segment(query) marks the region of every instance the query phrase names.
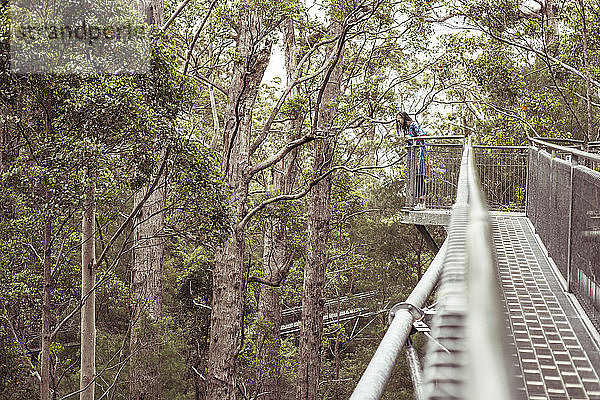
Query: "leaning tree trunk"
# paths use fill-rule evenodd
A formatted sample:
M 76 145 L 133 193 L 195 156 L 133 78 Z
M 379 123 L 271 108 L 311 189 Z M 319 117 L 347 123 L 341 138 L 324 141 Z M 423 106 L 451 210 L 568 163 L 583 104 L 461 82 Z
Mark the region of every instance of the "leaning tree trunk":
M 260 392 L 264 393 L 263 400 L 279 400 L 281 396 L 280 391 L 280 381 L 281 377 L 280 360 L 282 313 L 282 302 L 279 288 L 263 285 L 260 290 L 258 306 L 258 317 L 267 323 L 263 330 L 259 332 L 257 342 L 261 345 L 257 355 L 263 369 L 260 381 Z M 282 285 L 288 272 L 290 263 L 286 226 L 287 220 L 283 217 L 274 216 L 267 219 L 264 235 L 262 272 L 266 280 L 273 282 L 277 286 Z M 296 148 L 282 160 L 281 171 L 274 171 L 273 185 L 280 194 L 291 194 L 298 174 L 296 163 L 298 150 Z M 296 53 L 294 26 L 292 18 L 287 18 L 283 23 L 284 47 L 288 85 L 292 80 L 292 76 L 298 64 Z M 286 123 L 288 142 L 297 138 L 302 125 L 301 115 L 297 115 L 295 119 Z M 289 95 L 294 96 L 299 92 L 294 88 Z
M 327 264 L 327 252 L 329 233 L 329 226 L 331 215 L 330 207 L 332 179 L 330 174 L 312 187 L 309 196 L 308 234 L 308 251 L 304 275 L 302 314 L 299 349 L 299 362 L 297 382 L 297 400 L 315 400 L 319 399 L 318 388 L 320 370 L 323 324 L 323 309 L 324 301 L 323 296 L 325 272 Z M 318 124 L 320 132 L 327 132 L 329 137 L 315 141 L 314 167 L 315 174 L 319 175 L 331 167 L 334 151 L 335 132 L 332 127 L 337 110 L 332 103 L 340 94 L 340 86 L 342 75 L 342 49 L 341 44 L 332 50 L 338 52 L 338 57 L 333 61 L 335 64 L 327 81 L 319 107 Z M 333 22 L 329 29 L 331 36 L 341 35 L 343 27 L 337 22 Z
M 83 306 L 81 310 L 81 347 L 80 400 L 94 400 L 95 394 L 95 355 L 96 339 L 95 316 L 95 290 L 97 266 L 95 256 L 95 235 L 94 231 L 95 215 L 95 206 L 94 189 L 93 182 L 88 174 L 88 182 L 86 186 L 84 208 L 82 223 L 82 296 Z
M 162 284 L 164 249 L 163 231 L 165 218 L 164 213 L 166 202 L 166 180 L 163 174 L 158 185 L 142 206 L 134 221 L 131 278 L 133 301 L 131 313 L 130 354 L 130 375 L 129 396 L 130 400 L 153 399 L 161 399 L 161 385 L 160 362 L 161 338 L 156 324 L 162 316 Z M 146 24 L 159 26 L 163 23 L 164 15 L 163 0 L 136 0 L 134 6 Z M 144 198 L 150 188 L 146 187 L 134 195 L 134 210 Z M 160 158 L 162 162 L 166 152 L 155 138 L 155 151 L 162 154 Z
M 248 8 L 242 8 L 240 15 L 236 51 L 225 113 L 225 120 L 222 168 L 231 193 L 229 202 L 234 214 L 234 221 L 242 221 L 247 212 L 249 176 L 249 161 L 252 119 L 252 112 L 262 78 L 269 61 L 271 48 L 269 43 L 259 50 L 253 41 L 252 32 L 258 32 L 262 22 L 260 14 Z M 242 346 L 242 323 L 246 277 L 243 260 L 245 235 L 243 226 L 238 223 L 233 226 L 231 235 L 216 253 L 213 271 L 213 292 L 207 378 L 207 399 L 229 400 L 237 398 L 236 380 L 237 376 L 237 358 Z

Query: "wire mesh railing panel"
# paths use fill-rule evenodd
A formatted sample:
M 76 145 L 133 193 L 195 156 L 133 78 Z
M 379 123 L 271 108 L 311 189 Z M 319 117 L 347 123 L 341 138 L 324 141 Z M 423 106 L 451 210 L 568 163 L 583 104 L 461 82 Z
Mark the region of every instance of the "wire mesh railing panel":
M 587 167 L 592 170 L 597 171 L 595 172 L 600 172 L 600 162 L 593 160 L 584 160 L 580 163 L 583 165 Z M 596 148 L 597 152 L 596 154 L 600 154 L 600 148 Z
M 600 142 L 592 142 L 588 143 L 588 152 L 595 154 L 600 154 Z M 593 169 L 597 171 L 600 171 L 600 163 L 595 163 L 595 165 Z
M 548 153 L 541 151 L 538 158 L 538 173 L 537 175 L 538 179 L 534 187 L 539 194 L 537 208 L 539 212 L 537 216 L 537 222 L 540 226 L 549 227 L 551 220 L 551 216 L 548 212 L 550 203 L 550 199 L 549 195 L 550 191 L 550 177 L 551 157 Z M 551 241 L 550 233 L 548 229 L 543 229 L 536 231 L 544 243 L 550 243 Z
M 460 161 L 462 149 L 462 145 L 454 144 L 432 144 L 428 143 L 423 145 L 418 144 L 407 147 L 407 174 L 406 197 L 406 207 L 413 208 L 423 197 L 428 208 L 449 209 L 454 202 L 460 168 Z
M 479 178 L 490 210 L 499 211 L 525 212 L 527 165 L 527 147 L 478 146 L 474 146 L 476 165 L 479 172 Z
M 430 175 L 426 182 L 427 202 L 428 206 L 438 208 L 450 208 L 454 202 L 456 194 L 458 178 L 460 170 L 460 161 L 462 150 L 462 146 L 432 146 L 430 149 L 430 163 L 429 170 Z
M 539 190 L 531 190 L 537 186 L 539 170 L 538 163 L 539 151 L 531 146 L 528 153 L 528 168 L 527 187 L 526 214 L 534 225 L 537 226 L 537 220 L 539 213 L 539 197 L 541 194 Z
M 567 280 L 568 289 L 576 295 L 595 327 L 600 330 L 600 173 L 597 169 L 600 163 L 600 157 L 593 153 L 567 148 L 532 140 L 535 145 L 552 152 L 533 147 L 529 151 L 529 165 L 527 213 L 543 243 L 563 276 Z
M 463 145 L 453 144 L 426 143 L 407 146 L 407 167 L 406 207 L 411 208 L 424 199 L 427 207 L 437 209 L 449 209 L 454 203 L 460 167 L 460 159 Z M 474 150 L 482 188 L 487 199 L 490 210 L 524 212 L 526 199 L 527 163 L 527 147 L 475 146 Z
M 586 167 L 578 166 L 573 169 L 573 191 L 571 255 L 571 288 L 585 308 L 588 315 L 597 329 L 600 329 L 600 173 Z
M 564 240 L 569 237 L 569 213 L 571 198 L 571 183 L 570 179 L 571 167 L 569 163 L 563 160 L 553 157 L 549 171 L 550 180 L 549 185 L 549 200 L 548 209 L 541 210 L 547 217 L 545 220 L 548 227 L 545 231 L 545 243 L 550 255 L 554 260 L 564 278 L 567 279 L 568 249 L 568 241 Z

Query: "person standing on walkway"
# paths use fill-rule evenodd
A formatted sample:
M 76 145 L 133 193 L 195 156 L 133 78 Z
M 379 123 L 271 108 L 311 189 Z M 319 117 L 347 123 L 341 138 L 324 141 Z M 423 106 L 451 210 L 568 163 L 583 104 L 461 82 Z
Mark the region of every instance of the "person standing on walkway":
M 427 177 L 428 169 L 427 152 L 424 139 L 414 139 L 424 137 L 427 135 L 416 121 L 415 122 L 406 112 L 402 111 L 396 115 L 396 127 L 397 131 L 401 131 L 408 140 L 408 161 L 407 182 L 415 178 L 415 191 L 414 195 L 417 199 L 417 203 L 414 208 L 416 210 L 423 210 L 426 208 L 425 203 L 426 196 L 425 187 L 425 178 Z

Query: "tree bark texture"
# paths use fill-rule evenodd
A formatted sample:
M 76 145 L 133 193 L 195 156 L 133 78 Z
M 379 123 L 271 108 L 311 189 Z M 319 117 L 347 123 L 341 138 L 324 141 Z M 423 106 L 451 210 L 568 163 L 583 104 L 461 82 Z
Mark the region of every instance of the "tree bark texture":
M 589 60 L 588 41 L 588 32 L 586 20 L 585 4 L 583 0 L 579 0 L 579 9 L 582 26 L 582 44 L 584 68 L 586 75 L 586 96 L 587 130 L 584 139 L 584 144 L 586 144 L 593 139 L 593 118 L 592 111 L 591 88 L 591 83 L 590 74 L 591 72 Z
M 144 203 L 134 221 L 131 281 L 133 297 L 131 314 L 130 352 L 131 354 L 129 396 L 130 400 L 153 399 L 161 399 L 160 349 L 161 338 L 156 324 L 162 316 L 162 284 L 164 249 L 164 211 L 166 204 L 166 180 L 164 174 L 155 189 Z M 163 0 L 136 0 L 135 5 L 143 20 L 149 25 L 161 26 L 164 21 L 164 7 Z M 134 208 L 142 201 L 150 188 L 146 187 L 134 195 Z M 161 162 L 166 156 L 163 147 L 155 137 L 155 150 L 160 156 Z
M 50 335 L 51 327 L 51 293 L 52 289 L 51 252 L 51 223 L 48 219 L 44 226 L 44 242 L 43 265 L 43 283 L 42 306 L 42 320 L 41 343 L 41 352 L 40 373 L 41 379 L 40 396 L 41 400 L 48 400 L 50 397 L 50 353 L 51 339 Z
M 280 358 L 281 340 L 280 335 L 282 320 L 282 301 L 280 295 L 279 288 L 262 285 L 258 305 L 258 312 L 259 318 L 267 323 L 264 331 L 259 332 L 258 339 L 260 350 L 257 355 L 263 368 L 260 381 L 260 392 L 264 393 L 263 400 L 279 400 L 281 396 L 280 389 L 281 372 L 280 367 Z M 264 234 L 262 271 L 265 278 L 270 281 L 282 284 L 288 271 L 290 262 L 285 218 L 274 216 L 266 221 Z M 274 171 L 273 184 L 274 188 L 281 194 L 288 194 L 292 192 L 298 174 L 297 161 L 297 149 L 295 149 L 282 160 L 281 171 Z M 282 24 L 284 39 L 284 50 L 288 85 L 291 81 L 293 73 L 298 65 L 296 51 L 294 25 L 292 18 L 287 18 Z M 286 123 L 286 138 L 288 142 L 298 137 L 303 122 L 299 117 Z M 289 95 L 297 95 L 298 91 L 295 87 Z
M 281 341 L 280 335 L 282 320 L 282 303 L 278 287 L 272 287 L 262 284 L 258 304 L 258 318 L 266 323 L 261 331 L 259 331 L 257 342 L 259 346 L 257 355 L 259 359 L 262 370 L 260 374 L 260 392 L 264 394 L 263 399 L 268 400 L 280 400 L 280 355 Z M 265 278 L 273 282 L 283 282 L 283 274 L 287 274 L 287 238 L 285 224 L 278 218 L 270 218 L 266 220 L 264 237 L 263 272 Z
M 95 349 L 96 345 L 95 312 L 95 288 L 97 267 L 95 256 L 95 204 L 94 187 L 91 181 L 87 184 L 85 195 L 84 209 L 82 221 L 82 295 L 83 306 L 81 310 L 81 361 L 80 384 L 80 400 L 94 400 L 95 392 Z
M 297 400 L 315 400 L 319 398 L 318 386 L 320 375 L 320 359 L 322 346 L 323 316 L 324 300 L 323 296 L 325 272 L 327 264 L 327 252 L 329 233 L 332 177 L 329 175 L 311 188 L 309 196 L 308 233 L 308 250 L 304 276 L 302 314 L 302 320 L 299 343 L 299 362 L 297 384 Z M 341 54 L 338 60 L 333 60 L 336 64 L 328 80 L 319 107 L 318 123 L 320 132 L 328 132 L 328 137 L 316 140 L 315 144 L 314 165 L 315 175 L 319 176 L 331 167 L 334 150 L 335 134 L 332 127 L 337 111 L 333 103 L 340 94 L 340 87 L 342 75 L 342 59 Z M 331 36 L 338 36 L 342 31 L 342 27 L 338 22 L 333 22 L 329 29 Z M 338 51 L 335 45 L 332 51 Z
M 137 10 L 144 22 L 150 25 L 156 25 L 161 26 L 164 21 L 164 6 L 162 0 L 136 0 L 136 6 Z
M 164 221 L 164 210 L 166 205 L 165 178 L 163 174 L 158 185 L 141 208 L 134 221 L 133 241 L 134 245 L 131 282 L 134 299 L 132 307 L 130 349 L 132 355 L 130 374 L 130 399 L 159 399 L 161 394 L 160 363 L 159 357 L 161 338 L 157 328 L 153 324 L 160 320 L 162 313 L 162 284 L 164 249 L 164 239 L 163 235 Z M 134 194 L 134 205 L 138 204 L 143 200 L 149 188 Z
M 247 208 L 249 177 L 249 156 L 252 122 L 252 112 L 262 78 L 270 58 L 271 47 L 269 43 L 259 49 L 257 40 L 262 21 L 260 14 L 248 8 L 241 9 L 236 48 L 236 53 L 225 112 L 225 119 L 222 168 L 230 191 L 229 202 L 234 214 L 234 221 L 241 221 L 247 213 Z M 244 227 L 237 223 L 233 228 L 231 235 L 216 253 L 213 274 L 213 292 L 207 378 L 207 399 L 221 400 L 236 399 L 237 358 L 242 346 L 242 323 L 246 277 L 243 260 L 244 250 Z
M 546 23 L 546 26 L 550 27 L 551 29 L 546 38 L 546 44 L 549 46 L 556 42 L 556 35 L 558 31 L 558 26 L 557 19 L 555 14 L 554 5 L 554 0 L 546 0 L 543 5 L 541 11 Z

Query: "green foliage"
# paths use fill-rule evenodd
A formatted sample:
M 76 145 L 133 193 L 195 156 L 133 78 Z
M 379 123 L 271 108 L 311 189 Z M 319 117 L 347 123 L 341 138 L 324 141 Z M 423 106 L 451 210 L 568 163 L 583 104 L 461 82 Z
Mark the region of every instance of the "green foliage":
M 226 207 L 226 193 L 224 184 L 217 168 L 216 156 L 209 150 L 202 146 L 199 142 L 183 137 L 174 144 L 169 173 L 171 177 L 172 190 L 168 200 L 173 204 L 174 212 L 169 215 L 168 223 L 181 229 L 189 230 L 197 242 L 204 241 L 216 245 L 222 242 L 228 234 L 229 220 L 229 211 Z
M 598 79 L 600 32 L 597 5 L 590 4 L 586 15 L 590 66 L 583 65 L 581 16 L 573 2 L 560 9 L 562 25 L 556 31 L 520 14 L 515 0 L 452 2 L 410 0 L 380 3 L 377 9 L 358 1 L 326 1 L 316 13 L 296 1 L 241 0 L 218 3 L 191 52 L 189 47 L 211 1 L 191 1 L 166 34 L 153 30 L 152 70 L 148 75 L 14 76 L 5 68 L 0 71 L 0 154 L 0 377 L 0 398 L 32 398 L 39 394 L 23 349 L 38 346 L 44 227 L 51 230 L 52 294 L 52 325 L 62 320 L 79 303 L 80 221 L 85 186 L 94 183 L 98 210 L 98 250 L 102 250 L 131 210 L 133 193 L 152 182 L 168 149 L 170 153 L 166 163 L 168 193 L 164 287 L 164 319 L 143 329 L 162 333 L 161 366 L 165 400 L 202 398 L 208 341 L 214 253 L 229 233 L 232 223 L 224 181 L 219 169 L 219 141 L 213 142 L 213 110 L 223 126 L 226 94 L 215 89 L 216 110 L 210 103 L 207 79 L 226 89 L 235 55 L 235 42 L 243 12 L 261 16 L 263 22 L 256 46 L 267 40 L 278 46 L 280 23 L 289 16 L 295 22 L 299 57 L 324 39 L 330 22 L 338 19 L 348 28 L 343 59 L 342 94 L 335 99 L 336 164 L 351 168 L 398 159 L 404 140 L 391 125 L 374 121 L 390 120 L 399 109 L 416 113 L 431 133 L 460 133 L 473 128 L 476 143 L 522 145 L 530 135 L 582 138 L 587 116 L 585 81 L 543 56 L 544 52 Z M 432 258 L 417 232 L 401 222 L 405 171 L 398 166 L 364 175 L 334 173 L 325 299 L 344 299 L 344 307 L 359 307 L 376 312 L 406 298 Z M 132 299 L 129 284 L 130 247 L 127 228 L 99 267 L 97 296 L 98 364 L 103 370 L 100 389 L 126 398 L 129 306 Z M 337 321 L 325 327 L 322 366 L 322 398 L 348 398 L 386 328 L 384 313 L 357 321 Z M 274 217 L 285 222 L 292 263 L 285 282 L 277 290 L 287 307 L 300 306 L 305 261 L 307 202 L 303 199 L 274 203 L 257 212 L 246 228 L 246 262 L 248 276 L 261 276 L 263 234 Z M 309 132 L 318 112 L 315 101 L 323 82 L 318 77 L 303 81 L 284 103 L 264 144 L 251 156 L 251 163 L 262 161 L 281 149 L 291 138 Z M 242 382 L 250 390 L 260 386 L 259 338 L 271 324 L 256 317 L 260 286 L 252 283 L 246 293 L 244 345 L 239 359 Z M 62 327 L 52 347 L 53 373 L 63 377 L 56 388 L 61 396 L 78 388 L 78 351 L 70 345 L 78 340 L 78 322 L 73 318 Z M 277 78 L 262 86 L 253 110 L 253 139 L 257 138 L 284 85 Z M 293 397 L 298 360 L 296 338 L 284 336 L 280 354 L 283 397 Z M 278 164 L 252 178 L 246 209 L 251 209 L 282 193 L 273 188 L 273 178 L 282 172 Z M 411 398 L 412 392 L 406 364 L 401 360 L 390 382 L 387 398 Z M 313 178 L 312 145 L 300 147 L 297 162 L 300 170 L 296 192 L 301 192 Z M 439 34 L 429 20 L 442 17 L 441 11 L 460 16 L 447 21 L 468 24 L 479 31 Z M 300 71 L 309 75 L 321 68 L 332 45 L 321 45 Z M 546 47 L 538 47 L 543 35 L 557 39 Z M 178 1 L 169 0 L 167 16 L 178 6 Z M 373 291 L 377 294 L 366 299 L 354 295 Z M 598 109 L 592 106 L 592 122 L 598 122 Z M 187 77 L 180 73 L 190 54 Z M 423 351 L 423 338 L 416 338 L 418 350 Z M 299 122 L 291 133 L 288 119 Z M 440 244 L 444 232 L 433 231 Z M 591 91 L 592 101 L 598 103 L 597 93 Z M 526 50 L 532 43 L 537 52 Z
M 503 46 L 499 46 L 489 43 L 484 49 L 482 53 L 476 58 L 470 66 L 470 72 L 474 77 L 479 85 L 485 88 L 492 97 L 493 101 L 504 103 L 514 102 L 523 84 L 523 80 L 516 66 L 513 62 L 509 49 Z
M 498 1 L 486 0 L 478 0 L 467 2 L 464 11 L 467 16 L 490 29 L 493 33 L 500 34 L 507 29 L 512 27 L 518 20 L 519 14 L 518 7 L 521 2 L 514 0 L 502 0 Z
M 189 132 L 178 129 L 177 119 L 181 117 L 196 89 L 177 72 L 177 57 L 170 38 L 157 36 L 152 57 L 152 71 L 149 75 L 16 76 L 2 72 L 0 88 L 7 96 L 0 106 L 4 129 L 1 140 L 0 205 L 0 308 L 7 318 L 2 318 L 0 358 L 12 360 L 6 363 L 6 382 L 13 382 L 15 389 L 8 394 L 29 398 L 37 396 L 35 381 L 24 378 L 30 375 L 30 368 L 22 354 L 23 349 L 39 346 L 42 279 L 43 231 L 45 226 L 50 229 L 52 242 L 49 253 L 52 265 L 51 296 L 51 322 L 54 326 L 78 306 L 80 293 L 80 223 L 84 186 L 91 184 L 95 186 L 98 215 L 97 250 L 99 254 L 130 211 L 132 193 L 153 181 L 161 161 L 157 151 L 163 144 L 172 148 L 167 170 L 172 196 L 169 202 L 168 219 L 176 232 L 208 245 L 218 245 L 227 232 L 227 209 L 223 206 L 225 194 L 214 156 L 210 151 L 191 139 Z M 128 391 L 122 383 L 128 373 L 125 340 L 129 324 L 130 289 L 128 283 L 127 265 L 129 261 L 127 237 L 123 236 L 116 241 L 99 269 L 97 294 L 98 364 L 103 377 L 98 390 Z M 77 391 L 79 357 L 69 344 L 78 341 L 78 314 L 74 314 L 54 336 L 52 373 L 65 378 L 53 381 L 59 394 Z M 206 336 L 207 315 L 205 309 L 198 318 L 204 322 L 201 328 L 189 327 L 184 336 L 172 325 L 164 330 L 172 333 L 165 348 L 165 398 L 180 398 L 178 380 L 182 375 L 182 368 L 192 374 L 178 352 L 186 351 L 200 359 L 193 337 L 199 328 Z M 177 326 L 185 326 L 185 321 L 193 321 L 189 313 L 177 320 Z M 18 336 L 19 346 L 9 334 L 11 325 Z M 206 285 L 206 274 L 194 279 Z M 171 296 L 172 304 L 179 304 L 179 299 Z M 209 286 L 202 289 L 210 296 Z M 36 369 L 40 360 L 33 360 Z

